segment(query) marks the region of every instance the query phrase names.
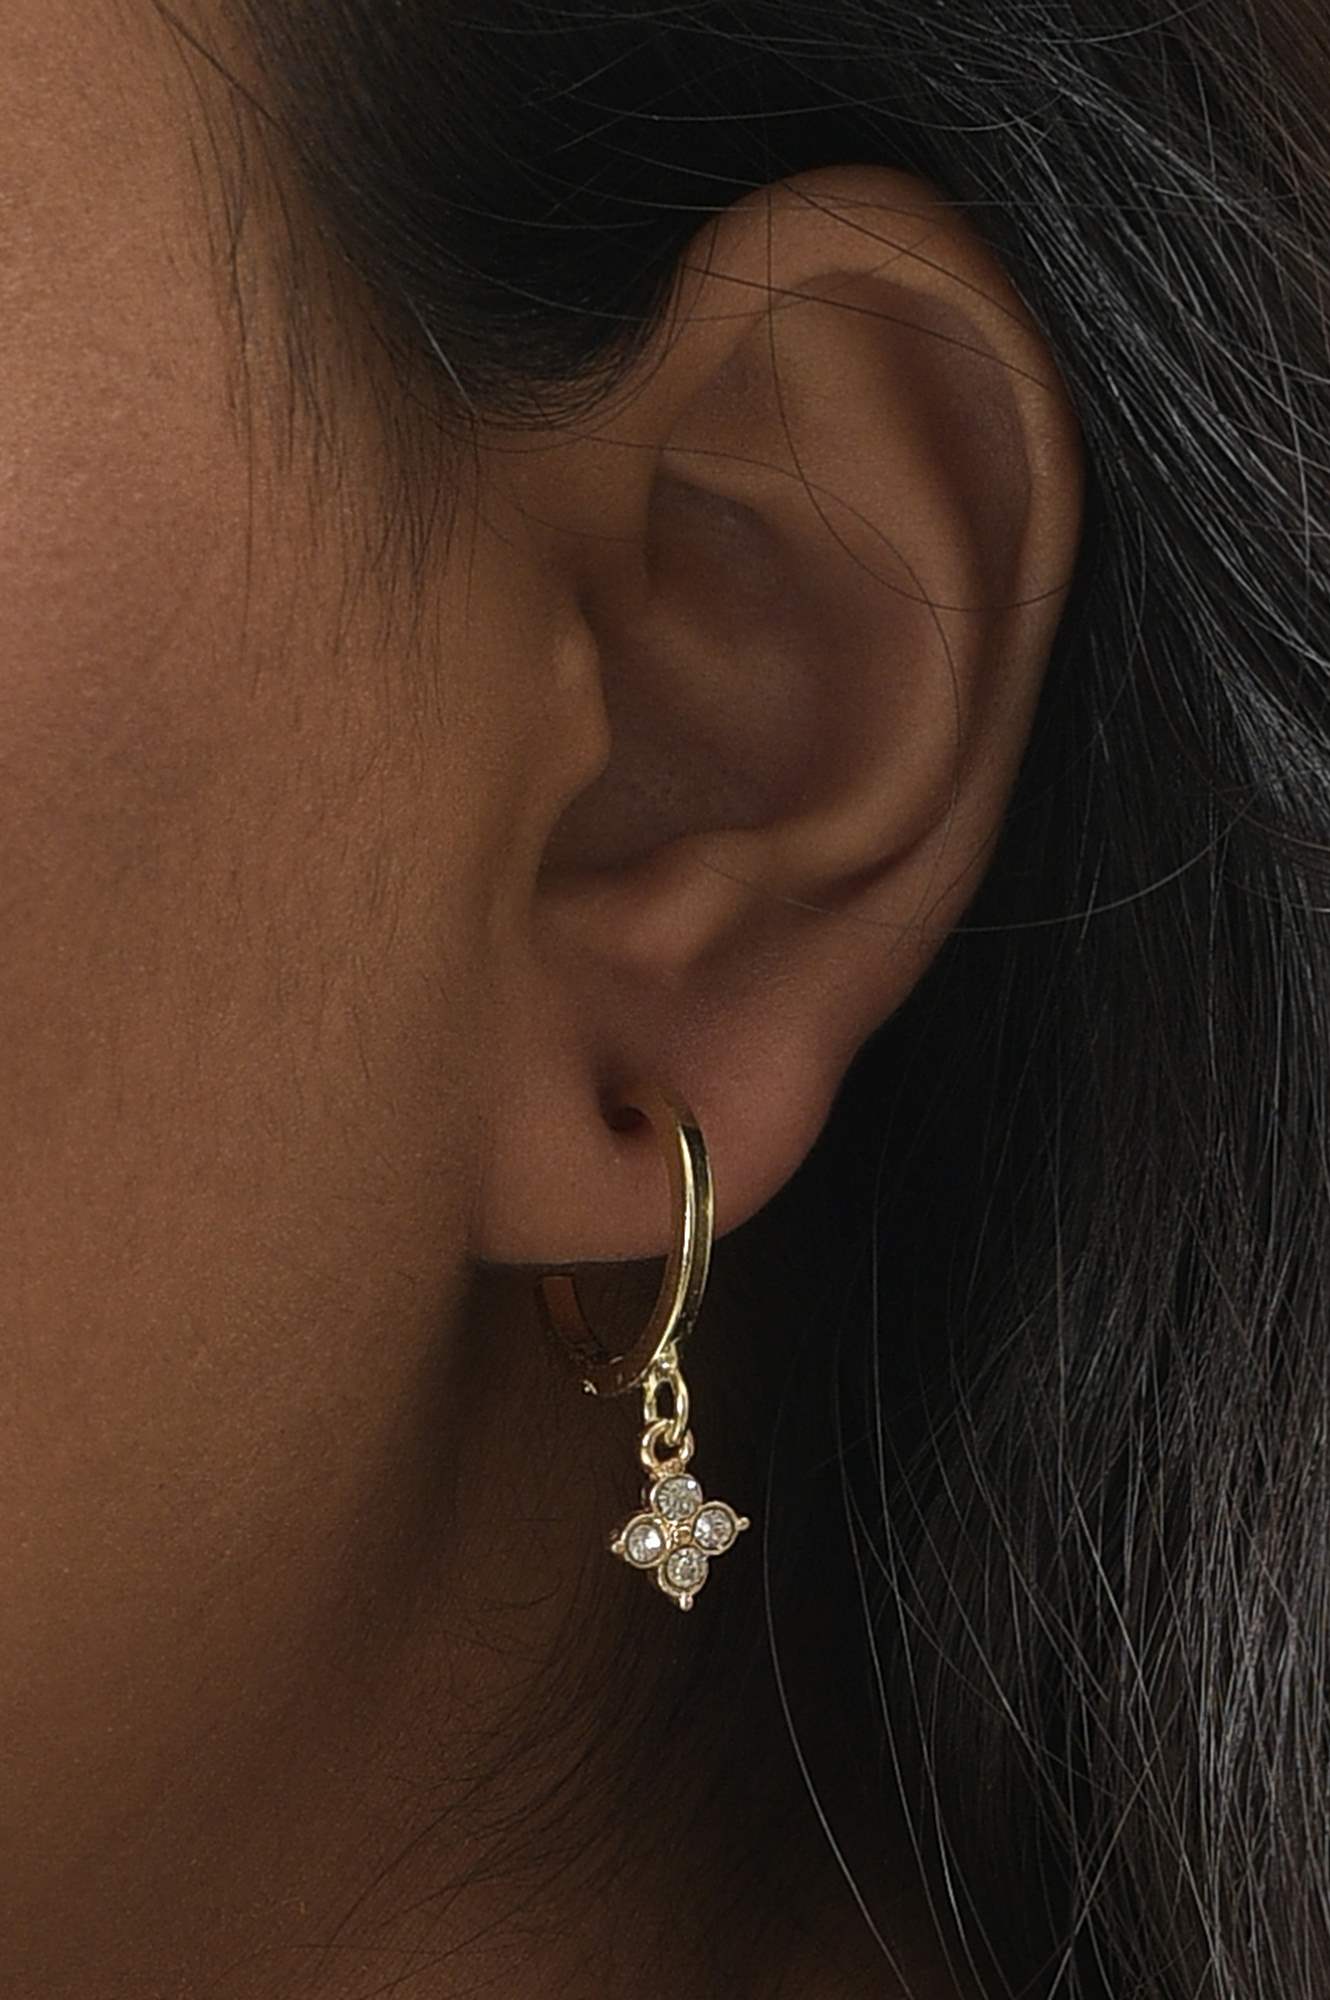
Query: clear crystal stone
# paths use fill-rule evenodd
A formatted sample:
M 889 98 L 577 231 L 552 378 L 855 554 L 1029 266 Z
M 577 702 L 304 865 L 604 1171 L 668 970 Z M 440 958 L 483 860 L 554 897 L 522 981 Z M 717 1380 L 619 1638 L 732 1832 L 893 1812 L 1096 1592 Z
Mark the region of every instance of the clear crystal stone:
M 648 1515 L 641 1515 L 634 1518 L 623 1531 L 623 1539 L 628 1560 L 636 1566 L 649 1567 L 658 1560 L 665 1548 L 665 1538 L 658 1523 Z
M 651 1503 L 663 1517 L 671 1521 L 681 1521 L 691 1518 L 702 1504 L 702 1489 L 697 1479 L 690 1474 L 676 1474 L 658 1481 L 651 1491 Z
M 667 1580 L 677 1588 L 690 1591 L 699 1587 L 706 1577 L 708 1567 L 706 1558 L 696 1547 L 685 1545 L 674 1549 L 666 1560 L 664 1570 Z
M 712 1553 L 725 1550 L 734 1539 L 736 1532 L 735 1519 L 730 1509 L 722 1503 L 711 1503 L 702 1509 L 693 1523 L 692 1532 L 694 1540 L 700 1548 Z

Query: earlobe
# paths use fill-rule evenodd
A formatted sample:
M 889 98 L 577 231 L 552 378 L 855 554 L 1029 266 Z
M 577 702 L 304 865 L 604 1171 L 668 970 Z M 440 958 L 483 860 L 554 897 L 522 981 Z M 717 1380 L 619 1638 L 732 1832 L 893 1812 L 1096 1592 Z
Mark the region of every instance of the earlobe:
M 611 745 L 605 768 L 550 827 L 531 897 L 524 957 L 505 972 L 510 1022 L 501 1090 L 572 1117 L 586 1161 L 581 1193 L 549 1187 L 536 1150 L 490 1163 L 481 1255 L 506 1262 L 656 1254 L 664 1225 L 649 1172 L 625 1174 L 622 1140 L 587 1140 L 601 1092 L 619 1073 L 658 1074 L 692 1101 L 714 1151 L 718 1233 L 743 1221 L 791 1176 L 823 1123 L 845 1064 L 916 983 L 977 887 L 1016 774 L 1076 554 L 1082 465 L 1076 423 L 1039 333 L 990 253 L 954 208 L 912 178 L 872 168 L 818 173 L 735 205 L 685 262 L 664 340 L 591 428 L 529 461 L 521 503 L 550 522 L 550 558 L 578 603 L 597 657 Z M 576 1055 L 553 1045 L 575 1023 Z

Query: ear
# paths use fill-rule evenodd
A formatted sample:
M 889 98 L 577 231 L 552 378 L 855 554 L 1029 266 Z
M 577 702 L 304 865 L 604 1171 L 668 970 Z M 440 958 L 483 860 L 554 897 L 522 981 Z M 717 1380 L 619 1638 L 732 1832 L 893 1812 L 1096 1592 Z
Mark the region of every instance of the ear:
M 650 1128 L 614 1129 L 609 1094 L 640 1073 L 676 1088 L 696 1112 L 712 1158 L 718 1235 L 748 1219 L 790 1178 L 817 1137 L 853 1054 L 914 987 L 980 883 L 1021 758 L 1077 551 L 1083 498 L 1078 426 L 1042 336 L 997 262 L 960 213 L 923 181 L 880 168 L 814 172 L 747 197 L 704 230 L 682 262 L 664 325 L 620 392 L 587 424 L 483 440 L 492 516 L 505 511 L 540 548 L 567 739 L 590 747 L 572 796 L 533 782 L 531 818 L 515 832 L 491 934 L 495 975 L 489 1134 L 474 1218 L 474 1252 L 483 1262 L 554 1264 L 663 1256 L 671 1238 L 667 1182 Z

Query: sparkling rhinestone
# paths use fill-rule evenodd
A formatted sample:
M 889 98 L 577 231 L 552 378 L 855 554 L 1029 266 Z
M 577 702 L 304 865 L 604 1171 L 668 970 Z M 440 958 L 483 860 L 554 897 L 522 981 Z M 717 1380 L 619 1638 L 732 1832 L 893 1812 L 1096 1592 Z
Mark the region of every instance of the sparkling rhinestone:
M 702 1503 L 702 1489 L 697 1479 L 687 1474 L 671 1475 L 655 1484 L 651 1494 L 651 1503 L 667 1520 L 676 1521 L 689 1519 L 697 1512 Z
M 634 1517 L 623 1532 L 625 1552 L 629 1561 L 637 1566 L 648 1567 L 658 1560 L 665 1548 L 665 1538 L 659 1525 L 648 1515 Z
M 693 1523 L 693 1538 L 700 1548 L 709 1552 L 719 1552 L 725 1550 L 734 1539 L 736 1532 L 735 1520 L 727 1506 L 713 1502 L 701 1510 Z
M 680 1589 L 692 1591 L 699 1587 L 706 1577 L 708 1567 L 706 1558 L 697 1548 L 685 1545 L 674 1549 L 668 1557 L 664 1566 L 665 1574 L 670 1584 Z

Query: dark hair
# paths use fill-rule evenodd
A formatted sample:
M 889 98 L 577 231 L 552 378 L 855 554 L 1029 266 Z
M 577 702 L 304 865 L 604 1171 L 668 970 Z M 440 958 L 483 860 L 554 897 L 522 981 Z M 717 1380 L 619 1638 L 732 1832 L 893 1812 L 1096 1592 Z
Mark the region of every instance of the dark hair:
M 550 423 L 589 408 L 619 380 L 664 306 L 678 257 L 706 219 L 749 190 L 813 165 L 872 160 L 924 174 L 973 218 L 1039 319 L 1080 416 L 1089 462 L 1084 537 L 1027 757 L 985 885 L 917 990 L 858 1056 L 812 1159 L 771 1208 L 807 1249 L 819 1333 L 800 1348 L 778 1430 L 781 1464 L 831 1472 L 771 1483 L 773 1635 L 811 1616 L 839 1634 L 831 1674 L 871 1698 L 881 1781 L 900 1785 L 933 1884 L 990 1991 L 1159 2000 L 1319 2000 L 1330 1988 L 1330 741 L 1330 362 L 1330 25 L 1320 0 L 1078 0 L 469 0 L 232 0 L 319 214 L 393 339 L 429 364 L 459 407 Z

